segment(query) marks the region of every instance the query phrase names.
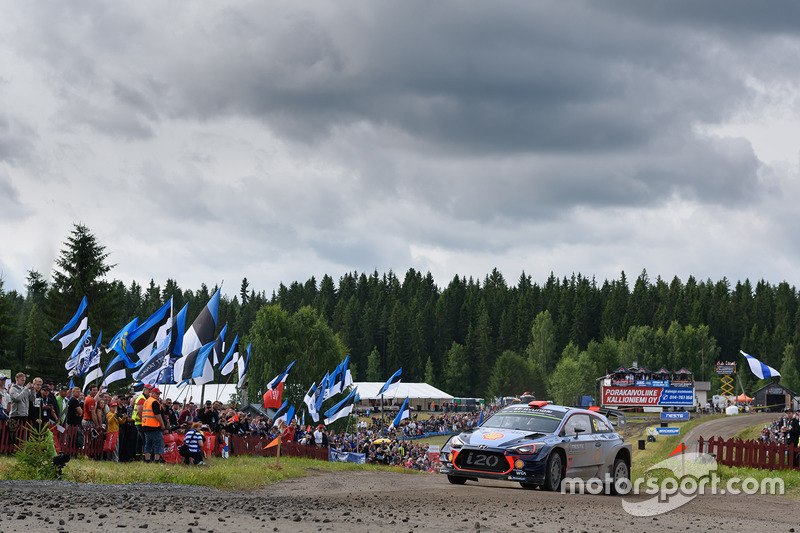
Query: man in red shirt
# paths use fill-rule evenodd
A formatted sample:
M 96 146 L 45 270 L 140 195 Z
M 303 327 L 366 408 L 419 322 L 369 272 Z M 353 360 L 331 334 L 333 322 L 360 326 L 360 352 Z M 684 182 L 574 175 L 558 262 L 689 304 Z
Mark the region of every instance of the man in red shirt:
M 85 430 L 89 431 L 97 428 L 96 417 L 96 403 L 95 396 L 97 395 L 98 389 L 96 385 L 91 385 L 89 391 L 84 400 L 82 426 Z

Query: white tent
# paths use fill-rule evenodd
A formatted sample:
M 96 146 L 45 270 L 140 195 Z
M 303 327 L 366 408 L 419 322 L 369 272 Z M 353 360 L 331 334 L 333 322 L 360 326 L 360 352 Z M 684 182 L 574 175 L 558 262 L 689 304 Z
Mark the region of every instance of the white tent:
M 388 396 L 384 396 L 384 405 L 394 404 L 398 407 L 405 398 L 409 397 L 409 405 L 419 408 L 427 409 L 432 402 L 438 406 L 445 402 L 453 402 L 453 396 L 426 383 L 407 383 L 401 381 L 396 389 Z M 354 385 L 358 387 L 358 392 L 360 399 L 360 405 L 380 405 L 380 396 L 379 391 L 386 382 L 355 382 Z

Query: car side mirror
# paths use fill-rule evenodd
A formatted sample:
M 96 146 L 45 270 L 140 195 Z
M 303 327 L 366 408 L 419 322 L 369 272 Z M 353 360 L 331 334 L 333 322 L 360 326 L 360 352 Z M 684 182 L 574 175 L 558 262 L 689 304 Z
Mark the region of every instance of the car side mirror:
M 581 432 L 585 432 L 586 430 L 582 428 L 575 428 L 575 437 L 577 438 Z

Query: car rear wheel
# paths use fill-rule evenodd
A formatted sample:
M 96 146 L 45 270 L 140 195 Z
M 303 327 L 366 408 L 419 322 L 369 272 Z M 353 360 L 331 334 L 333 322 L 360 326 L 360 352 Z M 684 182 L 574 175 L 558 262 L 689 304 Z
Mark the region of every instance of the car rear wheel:
M 560 454 L 555 451 L 553 451 L 548 458 L 546 465 L 546 473 L 543 488 L 548 491 L 556 491 L 560 489 L 562 478 L 562 459 Z
M 457 485 L 464 485 L 467 479 L 463 477 L 449 475 L 447 476 L 449 483 Z
M 625 460 L 621 457 L 617 457 L 614 462 L 612 470 L 612 474 L 613 482 L 610 488 L 611 495 L 624 494 L 627 492 L 618 490 L 618 486 L 621 488 L 630 486 L 630 470 Z M 627 483 L 627 485 L 623 485 L 623 483 Z

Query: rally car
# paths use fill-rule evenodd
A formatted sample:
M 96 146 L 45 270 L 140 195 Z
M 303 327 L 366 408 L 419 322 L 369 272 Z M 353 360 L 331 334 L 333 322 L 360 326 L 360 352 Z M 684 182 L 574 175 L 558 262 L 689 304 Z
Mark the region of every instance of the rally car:
M 597 479 L 604 481 L 612 494 L 617 483 L 626 480 L 629 484 L 632 448 L 616 431 L 609 418 L 615 421 L 618 426 L 624 426 L 624 416 L 621 412 L 609 410 L 590 410 L 554 405 L 544 401 L 532 401 L 526 404 L 511 405 L 495 413 L 478 427 L 451 437 L 441 450 L 442 473 L 447 474 L 450 483 L 462 484 L 469 480 L 477 481 L 481 478 L 517 481 L 525 488 L 541 488 L 552 491 L 558 490 L 564 478 Z

